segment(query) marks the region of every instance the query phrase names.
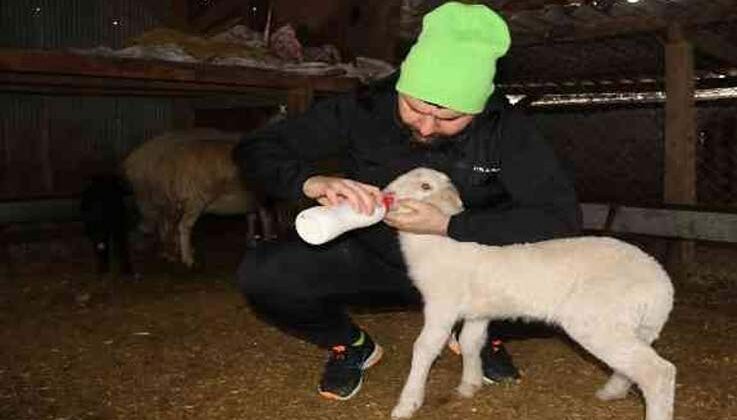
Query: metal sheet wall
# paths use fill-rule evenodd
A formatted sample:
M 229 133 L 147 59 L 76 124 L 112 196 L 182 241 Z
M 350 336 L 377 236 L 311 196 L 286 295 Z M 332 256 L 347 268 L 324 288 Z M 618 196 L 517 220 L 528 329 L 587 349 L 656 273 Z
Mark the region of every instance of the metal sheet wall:
M 137 35 L 147 29 L 161 24 L 163 18 L 153 13 L 144 0 L 1 0 L 0 8 L 0 47 L 34 48 L 39 49 L 56 49 L 72 47 L 85 48 L 103 45 L 115 48 L 121 47 L 126 38 Z
M 75 195 L 79 192 L 87 176 L 94 172 L 105 171 L 116 168 L 122 159 L 130 150 L 143 141 L 167 130 L 173 126 L 173 105 L 169 98 L 100 97 L 58 97 L 23 94 L 0 94 L 0 200 L 12 200 L 42 197 Z
M 663 203 L 664 139 L 664 112 L 660 106 L 644 106 L 640 108 L 623 108 L 611 107 L 594 109 L 572 108 L 537 113 L 536 118 L 542 131 L 551 142 L 564 162 L 575 175 L 578 192 L 582 201 L 624 203 L 643 205 L 658 205 Z M 697 142 L 696 146 L 697 172 L 697 194 L 698 204 L 721 207 L 737 207 L 737 107 L 734 103 L 700 102 L 697 108 Z
M 89 172 L 114 168 L 128 151 L 138 143 L 170 128 L 173 120 L 171 99 L 165 98 L 47 96 L 28 94 L 0 94 L 0 199 L 8 200 L 77 194 Z M 42 49 L 88 48 L 102 45 L 119 49 L 128 37 L 135 36 L 152 27 L 158 26 L 165 17 L 154 13 L 145 0 L 0 0 L 0 47 Z

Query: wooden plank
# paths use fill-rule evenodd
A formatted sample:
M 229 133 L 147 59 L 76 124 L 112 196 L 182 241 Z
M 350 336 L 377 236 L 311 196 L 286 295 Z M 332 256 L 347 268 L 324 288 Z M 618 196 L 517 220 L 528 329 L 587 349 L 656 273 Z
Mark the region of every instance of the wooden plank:
M 124 96 L 128 91 L 137 90 L 206 93 L 230 93 L 251 94 L 264 96 L 269 95 L 285 95 L 288 91 L 284 89 L 271 89 L 263 87 L 256 87 L 245 85 L 231 85 L 223 83 L 213 83 L 155 80 L 149 80 L 69 75 L 54 75 L 23 73 L 0 73 L 0 89 L 19 92 L 26 88 L 31 91 L 37 88 L 58 88 L 65 90 L 72 88 L 85 88 L 102 91 L 107 90 Z
M 287 98 L 287 115 L 292 116 L 299 115 L 307 110 L 312 102 L 314 94 L 311 88 L 300 88 L 298 89 L 294 89 L 289 92 Z
M 75 197 L 65 197 L 63 198 L 53 198 L 18 201 L 4 201 L 0 202 L 0 226 L 14 224 L 67 222 L 74 221 L 81 221 L 80 205 L 79 198 Z M 125 204 L 129 211 L 134 212 L 136 209 L 135 199 L 131 196 L 125 197 Z
M 489 3 L 489 6 L 499 11 L 512 14 L 524 11 L 537 10 L 552 6 L 567 6 L 571 4 L 571 0 L 508 0 L 500 2 L 502 3 L 488 1 L 484 3 Z
M 214 95 L 243 95 L 256 97 L 254 92 L 244 91 L 241 89 L 218 89 L 214 90 L 204 89 L 189 90 L 167 89 L 160 89 L 148 87 L 132 88 L 115 88 L 108 86 L 99 87 L 89 86 L 67 85 L 39 85 L 35 84 L 23 85 L 13 85 L 7 84 L 3 85 L 0 81 L 0 92 L 32 94 L 80 96 L 112 96 L 117 97 L 121 96 L 134 97 L 200 97 Z M 254 100 L 254 106 L 261 104 L 263 101 Z M 277 99 L 271 99 L 267 104 L 273 104 Z M 270 97 L 275 98 L 275 94 Z
M 221 66 L 202 64 L 178 63 L 150 60 L 84 56 L 58 52 L 0 49 L 0 75 L 11 80 L 0 80 L 0 83 L 10 83 L 14 84 L 31 83 L 27 78 L 37 77 L 37 84 L 50 84 L 64 85 L 70 80 L 54 83 L 53 79 L 65 76 L 79 79 L 88 78 L 109 79 L 103 85 L 112 87 L 119 85 L 124 88 L 130 88 L 131 80 L 187 83 L 211 87 L 213 85 L 260 88 L 274 90 L 289 90 L 295 88 L 308 86 L 320 92 L 344 92 L 352 89 L 360 83 L 354 78 L 326 76 L 306 76 L 297 74 L 233 66 Z M 42 76 L 50 77 L 44 80 Z
M 0 225 L 8 224 L 23 223 L 49 222 L 72 221 L 80 220 L 79 199 L 67 198 L 69 199 L 58 199 L 38 200 L 14 202 L 0 202 Z
M 621 206 L 599 203 L 581 203 L 584 230 L 608 233 L 636 234 L 670 238 L 737 243 L 737 211 L 716 211 L 694 206 L 688 206 L 659 208 L 632 206 Z M 80 220 L 78 199 L 66 197 L 20 201 L 0 202 L 0 225 L 20 223 L 62 222 Z M 126 205 L 133 210 L 135 204 L 133 198 L 127 197 Z M 610 220 L 609 227 L 606 220 Z
M 569 32 L 555 33 L 542 37 L 527 37 L 514 43 L 517 47 L 540 45 L 549 45 L 553 43 L 562 43 L 630 35 L 642 33 L 654 33 L 666 30 L 669 25 L 678 24 L 685 28 L 707 25 L 718 22 L 726 22 L 737 18 L 736 9 L 720 5 L 709 8 L 700 15 L 680 18 L 666 19 L 655 16 L 630 15 L 610 18 L 603 21 L 584 22 L 571 27 Z
M 40 165 L 40 169 L 41 184 L 44 191 L 53 191 L 54 183 L 52 165 L 52 160 L 50 154 L 50 122 L 52 115 L 50 115 L 50 102 L 48 97 L 43 97 L 42 102 L 40 121 L 41 125 L 40 127 L 39 146 L 37 160 Z
M 583 203 L 581 206 L 583 214 L 583 228 L 589 230 L 617 233 L 638 234 L 669 238 L 737 243 L 737 212 L 728 212 L 706 211 L 695 207 L 678 209 L 674 208 L 651 208 L 631 206 L 614 206 L 597 203 Z M 610 220 L 609 227 L 606 220 Z

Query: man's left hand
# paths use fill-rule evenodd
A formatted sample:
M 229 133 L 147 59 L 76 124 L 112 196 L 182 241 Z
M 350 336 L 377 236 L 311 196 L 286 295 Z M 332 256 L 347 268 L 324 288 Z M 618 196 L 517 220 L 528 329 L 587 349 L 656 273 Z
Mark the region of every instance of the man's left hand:
M 431 234 L 447 236 L 447 230 L 450 218 L 435 206 L 431 204 L 411 199 L 405 199 L 398 201 L 397 206 L 403 210 L 400 212 L 390 212 L 385 216 L 384 221 L 386 224 L 399 230 L 419 234 Z

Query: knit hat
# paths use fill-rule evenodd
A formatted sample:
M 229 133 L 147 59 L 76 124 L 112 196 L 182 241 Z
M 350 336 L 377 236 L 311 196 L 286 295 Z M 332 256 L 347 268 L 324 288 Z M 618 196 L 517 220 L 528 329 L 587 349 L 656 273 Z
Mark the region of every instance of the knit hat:
M 508 51 L 510 44 L 510 36 L 506 23 L 499 15 L 487 7 L 479 4 L 473 5 L 454 2 L 448 2 L 428 13 L 423 19 L 422 32 L 402 64 L 400 76 L 396 86 L 397 90 L 412 97 L 457 111 L 472 114 L 478 114 L 483 110 L 487 100 L 494 90 L 494 78 L 496 70 L 496 60 Z

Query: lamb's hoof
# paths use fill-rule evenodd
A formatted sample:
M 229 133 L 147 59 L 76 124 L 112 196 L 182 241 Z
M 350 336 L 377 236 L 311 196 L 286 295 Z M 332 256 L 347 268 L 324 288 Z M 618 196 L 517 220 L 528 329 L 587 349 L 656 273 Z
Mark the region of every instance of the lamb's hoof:
M 595 394 L 596 398 L 603 401 L 610 401 L 623 399 L 627 397 L 629 389 L 621 390 L 611 390 L 605 387 L 598 390 Z
M 420 406 L 422 404 L 418 402 L 401 402 L 392 410 L 391 417 L 393 419 L 402 419 L 411 418 Z
M 470 398 L 481 388 L 481 384 L 474 384 L 463 382 L 456 389 L 457 393 L 462 397 L 466 398 Z

